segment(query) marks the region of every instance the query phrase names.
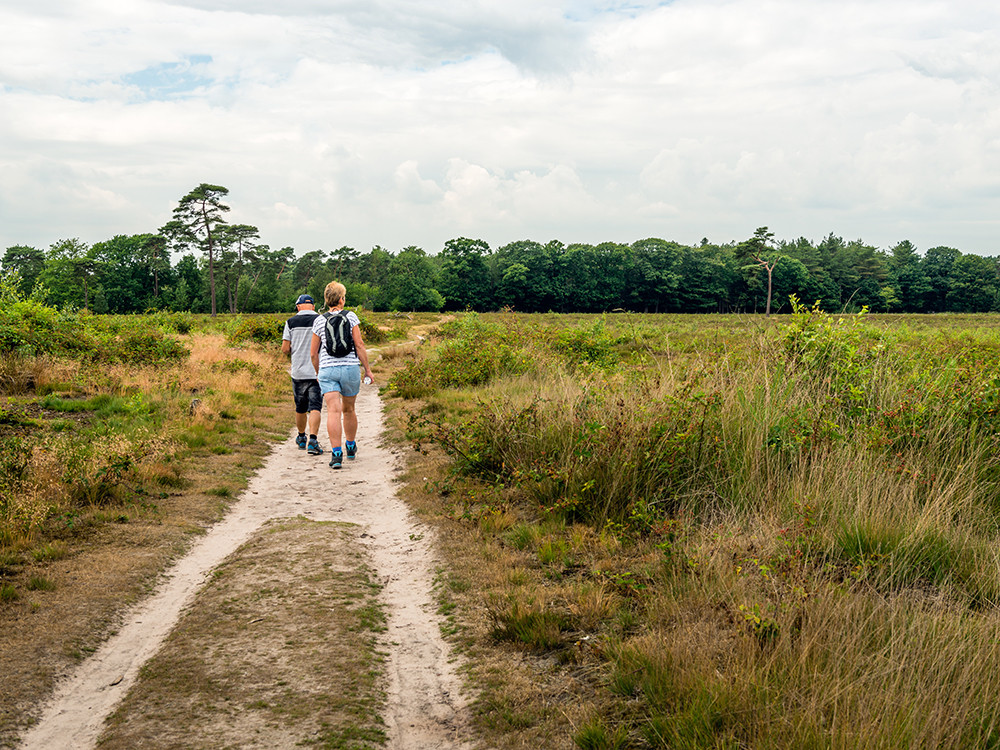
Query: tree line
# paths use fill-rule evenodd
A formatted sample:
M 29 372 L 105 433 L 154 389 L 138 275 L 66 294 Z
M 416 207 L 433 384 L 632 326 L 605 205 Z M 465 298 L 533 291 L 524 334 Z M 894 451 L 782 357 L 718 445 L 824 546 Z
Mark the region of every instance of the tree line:
M 482 239 L 449 239 L 435 255 L 413 245 L 394 253 L 376 245 L 367 254 L 347 246 L 298 254 L 291 246 L 272 251 L 253 225 L 227 223 L 226 187 L 202 184 L 181 199 L 170 220 L 154 233 L 116 236 L 89 246 L 76 238 L 57 241 L 46 250 L 20 245 L 7 248 L 0 263 L 2 273 L 17 272 L 20 291 L 53 306 L 82 308 L 101 313 L 130 313 L 158 310 L 241 313 L 288 312 L 294 299 L 305 290 L 321 301 L 323 288 L 334 278 L 347 284 L 350 304 L 374 310 L 435 311 L 513 309 L 526 312 L 601 312 L 615 310 L 686 313 L 787 311 L 791 295 L 829 311 L 868 309 L 874 312 L 986 312 L 1000 310 L 1000 260 L 940 246 L 921 252 L 907 239 L 884 251 L 860 240 L 848 241 L 832 233 L 816 243 L 806 239 L 779 240 L 764 226 L 748 239 L 719 245 L 705 239 L 693 246 L 652 237 L 630 243 L 570 244 L 521 240 L 493 249 Z

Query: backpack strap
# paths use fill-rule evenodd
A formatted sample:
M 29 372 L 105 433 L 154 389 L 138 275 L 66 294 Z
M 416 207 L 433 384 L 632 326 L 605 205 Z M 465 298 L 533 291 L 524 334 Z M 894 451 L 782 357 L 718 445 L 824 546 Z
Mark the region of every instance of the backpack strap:
M 324 330 L 323 341 L 324 348 L 329 356 L 333 356 L 333 345 L 330 339 L 328 330 L 329 322 L 333 315 L 336 315 L 331 311 L 327 311 L 322 314 L 324 321 L 323 332 Z

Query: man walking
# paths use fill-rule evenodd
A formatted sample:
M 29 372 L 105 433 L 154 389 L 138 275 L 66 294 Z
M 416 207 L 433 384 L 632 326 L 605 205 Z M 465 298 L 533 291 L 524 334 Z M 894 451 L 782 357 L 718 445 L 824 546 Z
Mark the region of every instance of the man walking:
M 313 325 L 317 315 L 313 298 L 307 294 L 301 294 L 296 301 L 297 314 L 286 321 L 283 333 L 282 352 L 291 359 L 290 373 L 292 378 L 296 425 L 298 432 L 296 440 L 299 450 L 304 449 L 313 455 L 321 455 L 323 451 L 318 442 L 318 433 L 321 419 L 322 397 L 310 350 Z M 306 433 L 307 426 L 309 434 L 307 440 Z

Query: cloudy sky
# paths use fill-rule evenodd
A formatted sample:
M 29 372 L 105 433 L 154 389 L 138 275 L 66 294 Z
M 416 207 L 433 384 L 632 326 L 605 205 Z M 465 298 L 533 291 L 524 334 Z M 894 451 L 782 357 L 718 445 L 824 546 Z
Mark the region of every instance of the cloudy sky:
M 944 244 L 969 253 L 1000 254 L 1000 5 L 970 0 L 431 0 L 10 0 L 0 5 L 0 249 L 19 243 L 42 248 L 74 236 L 89 244 L 118 235 L 157 231 L 182 196 L 202 182 L 226 186 L 231 221 L 257 225 L 264 243 L 301 252 L 318 249 L 419 246 L 435 254 L 447 239 L 463 236 L 484 239 L 494 248 L 516 239 L 594 243 L 656 237 L 687 243 L 743 240 L 764 224 L 780 239 L 821 239 L 829 233 L 887 248 L 907 238 L 921 250 Z

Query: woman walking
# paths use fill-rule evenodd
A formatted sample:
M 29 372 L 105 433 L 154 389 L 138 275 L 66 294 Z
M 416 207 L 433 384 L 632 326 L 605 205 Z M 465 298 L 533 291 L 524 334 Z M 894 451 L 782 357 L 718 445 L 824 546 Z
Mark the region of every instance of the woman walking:
M 351 461 L 357 456 L 356 436 L 358 425 L 355 403 L 361 384 L 360 366 L 364 369 L 366 384 L 374 381 L 360 327 L 360 322 L 354 311 L 345 311 L 346 287 L 335 281 L 327 285 L 324 291 L 324 301 L 329 311 L 316 317 L 312 330 L 311 358 L 318 375 L 319 384 L 327 410 L 327 428 L 331 449 L 330 466 L 336 470 L 342 467 L 344 455 Z M 342 448 L 341 437 L 346 439 Z

